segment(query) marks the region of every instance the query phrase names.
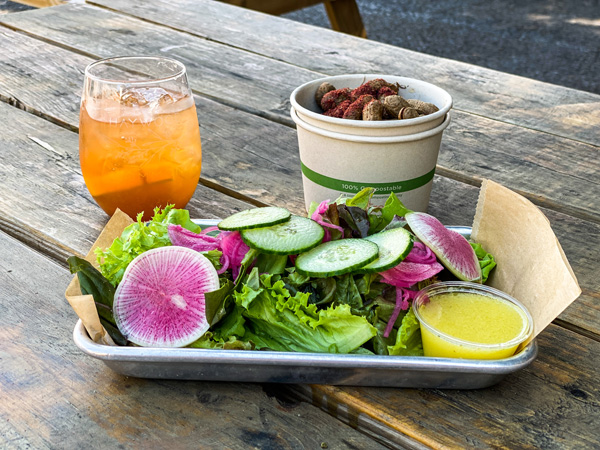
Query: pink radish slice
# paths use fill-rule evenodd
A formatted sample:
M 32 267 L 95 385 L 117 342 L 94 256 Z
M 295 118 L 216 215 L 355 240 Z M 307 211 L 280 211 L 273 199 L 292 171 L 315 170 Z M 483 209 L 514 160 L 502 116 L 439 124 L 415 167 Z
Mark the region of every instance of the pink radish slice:
M 408 262 L 405 260 L 396 266 L 381 273 L 382 279 L 383 282 L 397 287 L 409 288 L 419 282 L 432 277 L 443 270 L 443 266 L 437 262 L 437 260 L 430 264 L 424 264 L 420 263 Z
M 153 249 L 143 253 L 133 260 L 127 268 L 115 293 L 113 311 L 117 325 L 122 334 L 130 341 L 141 346 L 166 347 L 180 347 L 188 345 L 202 336 L 209 328 L 205 311 L 205 293 L 219 289 L 220 284 L 217 272 L 209 260 L 198 252 L 184 247 L 169 246 Z
M 406 214 L 405 218 L 414 234 L 428 247 L 435 253 L 445 267 L 449 269 L 457 278 L 464 281 L 481 282 L 481 271 L 477 256 L 469 243 L 463 236 L 456 232 L 448 229 L 436 218 L 428 214 L 420 212 L 411 212 Z

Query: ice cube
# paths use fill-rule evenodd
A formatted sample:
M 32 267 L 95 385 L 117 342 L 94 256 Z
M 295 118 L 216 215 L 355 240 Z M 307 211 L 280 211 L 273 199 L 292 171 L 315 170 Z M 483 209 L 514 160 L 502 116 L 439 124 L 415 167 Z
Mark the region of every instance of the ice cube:
M 148 106 L 152 108 L 157 106 L 161 106 L 173 103 L 175 99 L 173 94 L 162 88 L 158 87 L 145 87 L 143 88 L 130 88 L 121 92 L 120 100 L 123 105 L 128 106 Z
M 142 89 L 130 88 L 120 92 L 120 103 L 125 106 L 135 107 L 136 106 L 145 106 L 149 103 L 145 96 Z

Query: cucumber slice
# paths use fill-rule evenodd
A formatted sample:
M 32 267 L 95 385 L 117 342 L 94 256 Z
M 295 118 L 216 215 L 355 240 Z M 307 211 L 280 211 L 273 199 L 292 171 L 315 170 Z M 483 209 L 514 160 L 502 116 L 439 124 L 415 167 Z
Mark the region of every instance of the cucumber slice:
M 231 231 L 251 229 L 256 228 L 270 226 L 285 222 L 291 217 L 291 213 L 287 209 L 276 207 L 263 207 L 245 210 L 234 214 L 224 219 L 218 223 L 218 228 L 221 230 Z
M 283 223 L 271 226 L 245 230 L 241 231 L 241 236 L 245 243 L 250 247 L 258 250 L 262 253 L 281 255 L 295 255 L 310 250 L 322 242 L 324 235 L 324 230 L 318 223 L 308 218 L 292 215 L 288 221 Z
M 379 250 L 375 243 L 362 239 L 340 239 L 342 240 L 330 241 L 322 244 L 305 253 L 300 254 L 296 260 L 295 265 L 297 271 L 301 274 L 316 277 L 327 277 L 349 273 L 377 259 Z
M 410 232 L 403 228 L 397 228 L 379 232 L 363 239 L 373 242 L 379 246 L 379 256 L 376 260 L 361 268 L 358 272 L 365 273 L 374 273 L 381 272 L 396 266 L 407 256 L 412 249 L 414 240 L 413 236 Z

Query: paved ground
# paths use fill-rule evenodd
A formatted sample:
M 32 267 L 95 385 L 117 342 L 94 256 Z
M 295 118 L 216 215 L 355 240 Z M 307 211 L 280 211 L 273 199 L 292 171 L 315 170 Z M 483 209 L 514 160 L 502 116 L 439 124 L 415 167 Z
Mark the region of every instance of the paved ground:
M 462 61 L 539 80 L 600 94 L 600 0 L 440 0 L 436 1 L 418 0 L 357 0 L 369 38 L 374 40 L 425 53 Z M 330 27 L 323 5 L 315 6 L 287 14 L 287 18 L 319 26 Z

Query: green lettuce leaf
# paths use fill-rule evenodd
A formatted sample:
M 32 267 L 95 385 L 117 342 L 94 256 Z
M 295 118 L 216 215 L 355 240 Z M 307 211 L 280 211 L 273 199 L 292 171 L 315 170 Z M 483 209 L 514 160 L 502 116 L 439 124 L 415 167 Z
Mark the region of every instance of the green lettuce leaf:
M 406 208 L 394 193 L 392 192 L 386 201 L 382 210 L 382 215 L 385 220 L 389 223 L 393 220 L 395 216 L 404 217 L 410 210 Z
M 348 206 L 352 206 L 360 208 L 366 210 L 372 197 L 375 192 L 375 188 L 364 188 L 354 196 L 346 200 L 345 204 Z
M 482 274 L 482 283 L 485 283 L 491 271 L 496 265 L 494 257 L 482 248 L 481 244 L 477 243 L 470 242 L 471 247 L 473 248 L 478 258 Z
M 258 270 L 254 268 L 243 285 L 241 291 L 233 294 L 237 304 L 245 309 L 243 315 L 247 319 L 244 340 L 252 340 L 258 347 L 281 351 L 318 352 L 333 353 L 350 353 L 369 340 L 376 334 L 376 330 L 366 319 L 352 314 L 349 305 L 332 306 L 326 309 L 317 310 L 317 306 L 308 302 L 310 295 L 299 291 L 292 297 L 281 277 L 268 274 L 258 275 Z
M 245 341 L 238 339 L 234 336 L 224 339 L 216 337 L 211 331 L 207 331 L 202 337 L 188 346 L 191 348 L 214 349 L 237 350 L 254 350 L 255 348 L 251 342 Z
M 246 326 L 245 328 L 246 321 L 243 315 L 243 309 L 234 303 L 231 310 L 218 325 L 212 327 L 216 336 L 220 338 L 229 338 L 233 336 L 241 338 L 245 336 L 246 332 Z
M 227 313 L 227 300 L 231 298 L 230 295 L 233 288 L 233 283 L 228 279 L 224 278 L 220 278 L 220 288 L 214 291 L 205 293 L 205 310 L 207 322 L 212 326 L 219 322 Z
M 351 274 L 346 274 L 335 278 L 336 284 L 335 292 L 333 298 L 334 304 L 345 304 L 350 305 L 352 309 L 359 309 L 363 307 L 363 301 L 358 288 Z
M 195 232 L 200 231 L 200 227 L 190 221 L 188 210 L 174 210 L 172 204 L 161 210 L 155 209 L 153 219 L 145 224 L 142 220 L 142 214 L 137 215 L 137 221 L 125 228 L 120 237 L 114 240 L 111 246 L 107 249 L 96 249 L 97 260 L 100 265 L 100 270 L 103 276 L 110 281 L 113 286 L 118 285 L 122 278 L 126 268 L 133 259 L 145 251 L 155 248 L 171 245 L 168 235 L 168 224 L 176 224 Z
M 257 257 L 255 263 L 260 273 L 282 274 L 285 273 L 286 266 L 288 262 L 289 257 L 286 255 L 277 255 L 260 253 Z
M 221 261 L 222 253 L 221 251 L 217 250 L 208 250 L 210 251 L 206 251 L 200 252 L 210 261 L 217 271 L 221 269 L 222 267 Z
M 405 315 L 397 332 L 395 345 L 391 346 L 388 346 L 389 355 L 414 356 L 424 356 L 420 330 L 420 325 L 414 313 L 412 307 Z
M 172 205 L 168 205 L 165 209 L 161 210 L 157 207 L 154 211 L 154 215 L 151 221 L 167 224 L 172 224 L 179 225 L 193 232 L 198 233 L 202 230 L 200 226 L 191 221 L 188 210 L 184 209 L 174 209 Z

